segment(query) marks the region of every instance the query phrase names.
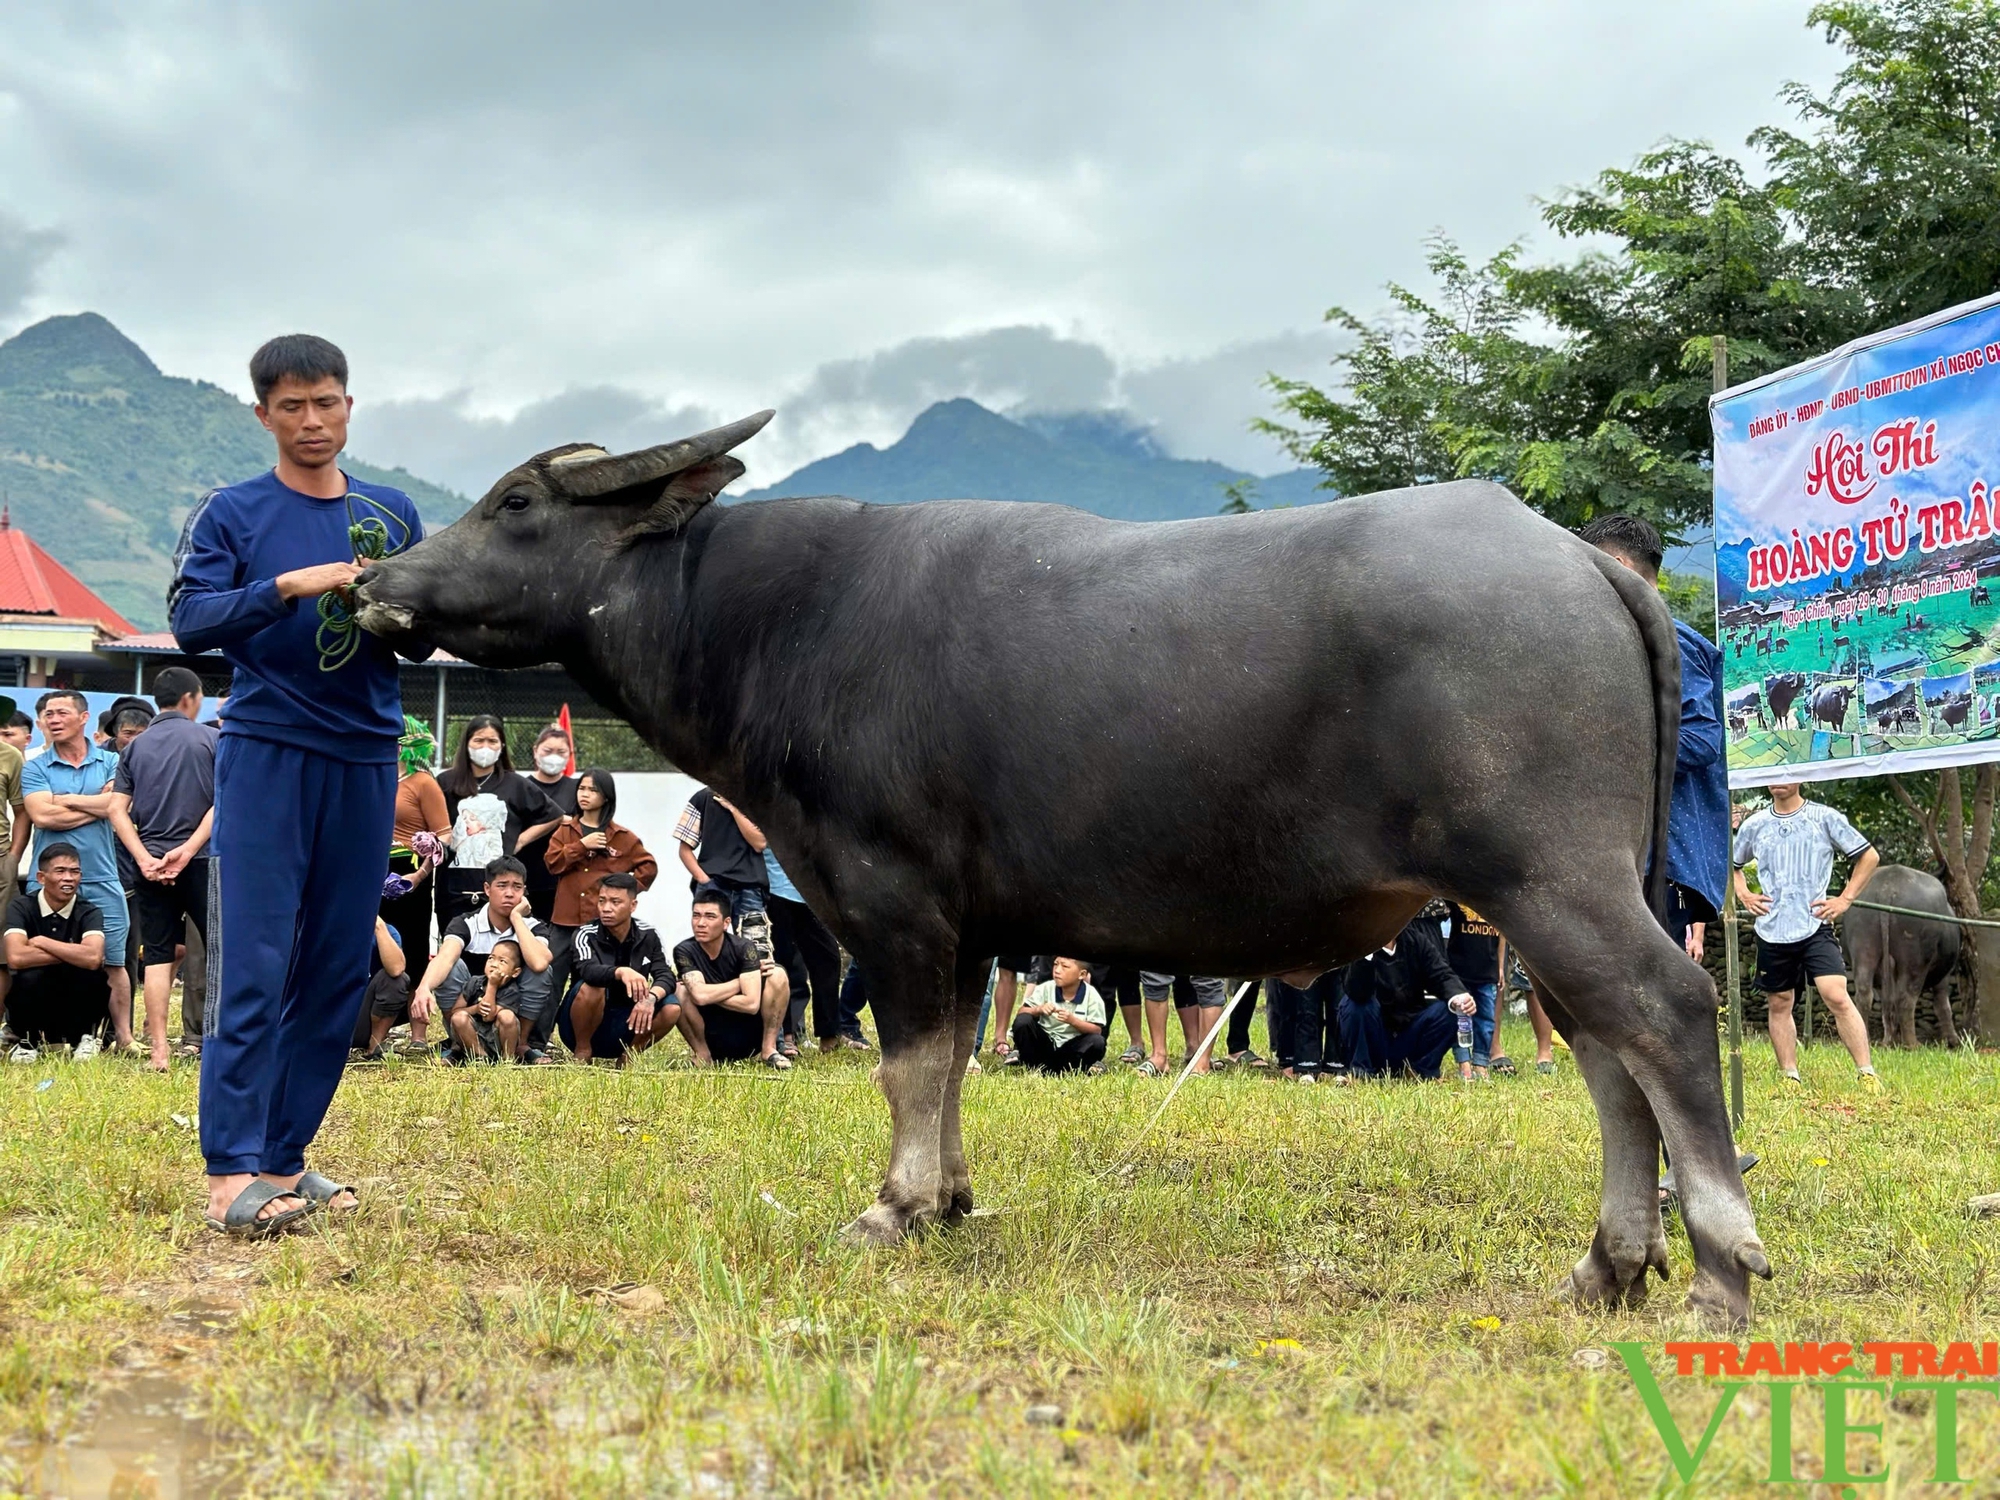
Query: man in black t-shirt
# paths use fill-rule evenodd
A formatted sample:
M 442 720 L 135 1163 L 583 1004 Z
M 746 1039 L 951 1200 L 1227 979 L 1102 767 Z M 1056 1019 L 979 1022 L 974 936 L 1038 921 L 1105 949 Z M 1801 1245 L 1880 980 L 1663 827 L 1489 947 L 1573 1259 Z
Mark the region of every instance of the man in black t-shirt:
M 1476 1004 L 1471 1055 L 1458 1059 L 1463 1069 L 1467 1064 L 1474 1076 L 1485 1077 L 1490 1066 L 1505 1065 L 1497 1070 L 1509 1073 L 1513 1069 L 1502 1051 L 1498 1051 L 1498 994 L 1505 940 L 1495 925 L 1474 910 L 1455 903 L 1450 906 L 1451 929 L 1445 953 L 1451 970 L 1463 981 Z
M 697 790 L 680 815 L 674 831 L 683 865 L 691 876 L 691 889 L 717 888 L 727 896 L 730 913 L 740 922 L 752 913 L 765 913 L 770 879 L 761 853 L 767 840 L 755 824 L 706 786 Z
M 614 872 L 602 878 L 596 899 L 598 919 L 576 930 L 571 974 L 576 982 L 567 1006 L 558 1014 L 559 1033 L 579 1063 L 588 1063 L 596 1057 L 629 1058 L 670 1034 L 682 1016 L 675 995 L 675 978 L 656 930 L 633 915 L 638 895 L 638 880 L 629 872 Z
M 15 1062 L 34 1062 L 37 1045 L 72 1045 L 79 1060 L 95 1056 L 101 1047 L 102 1031 L 109 1019 L 109 982 L 105 972 L 104 923 L 98 908 L 78 895 L 82 882 L 82 858 L 74 845 L 56 840 L 38 848 L 39 888 L 12 899 L 5 916 L 4 947 L 11 981 L 7 996 L 7 1020 L 19 1043 L 10 1055 Z
M 731 911 L 727 894 L 706 888 L 695 896 L 690 915 L 693 936 L 676 947 L 673 960 L 679 973 L 680 1025 L 698 1065 L 756 1057 L 775 1070 L 788 1070 L 791 1065 L 777 1047 L 778 1034 L 791 996 L 785 971 L 757 954 L 750 944 L 728 931 Z

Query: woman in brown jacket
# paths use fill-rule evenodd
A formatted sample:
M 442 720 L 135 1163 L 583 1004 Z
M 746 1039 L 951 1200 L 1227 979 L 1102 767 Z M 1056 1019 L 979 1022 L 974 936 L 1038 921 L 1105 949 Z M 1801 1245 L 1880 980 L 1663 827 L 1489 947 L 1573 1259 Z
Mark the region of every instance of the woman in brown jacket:
M 595 899 L 602 877 L 613 872 L 631 872 L 642 890 L 651 889 L 659 867 L 634 831 L 615 822 L 616 784 L 610 771 L 593 767 L 581 773 L 575 791 L 579 814 L 562 818 L 550 836 L 544 862 L 548 870 L 559 877 L 552 912 L 540 915 L 552 924 L 552 992 L 557 1009 L 565 998 L 576 929 L 596 919 Z

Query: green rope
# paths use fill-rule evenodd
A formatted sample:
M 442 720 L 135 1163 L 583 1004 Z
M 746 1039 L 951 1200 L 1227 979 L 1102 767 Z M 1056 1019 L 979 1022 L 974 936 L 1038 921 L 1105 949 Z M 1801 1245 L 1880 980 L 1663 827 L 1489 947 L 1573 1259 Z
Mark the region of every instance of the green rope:
M 376 562 L 402 551 L 410 542 L 410 528 L 399 515 L 369 497 L 349 491 L 344 497 L 349 521 L 348 533 L 355 561 Z M 350 603 L 338 592 L 330 591 L 318 597 L 319 624 L 315 638 L 321 672 L 333 672 L 346 665 L 360 651 L 362 635 Z M 356 500 L 375 514 L 356 515 Z

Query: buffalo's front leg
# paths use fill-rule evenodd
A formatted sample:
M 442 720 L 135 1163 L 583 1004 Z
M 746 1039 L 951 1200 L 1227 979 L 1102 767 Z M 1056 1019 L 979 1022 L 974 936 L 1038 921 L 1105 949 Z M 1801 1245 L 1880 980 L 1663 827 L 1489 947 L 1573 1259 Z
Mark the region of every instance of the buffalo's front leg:
M 883 1054 L 874 1076 L 888 1101 L 892 1125 L 891 1161 L 876 1203 L 848 1226 L 848 1235 L 868 1243 L 891 1244 L 924 1225 L 944 1220 L 951 1211 L 955 1188 L 946 1178 L 944 1154 L 945 1122 L 949 1111 L 956 1143 L 957 1082 L 963 1065 L 957 1067 L 956 1000 L 947 956 L 911 960 L 886 957 L 888 962 L 863 963 Z

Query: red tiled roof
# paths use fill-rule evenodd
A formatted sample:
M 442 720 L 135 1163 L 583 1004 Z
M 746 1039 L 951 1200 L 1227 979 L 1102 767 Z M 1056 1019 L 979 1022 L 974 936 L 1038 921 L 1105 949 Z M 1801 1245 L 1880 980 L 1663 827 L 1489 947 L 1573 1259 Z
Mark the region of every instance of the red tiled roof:
M 94 621 L 111 635 L 131 634 L 133 626 L 22 531 L 14 528 L 6 517 L 0 514 L 0 612 L 52 616 L 68 619 Z

